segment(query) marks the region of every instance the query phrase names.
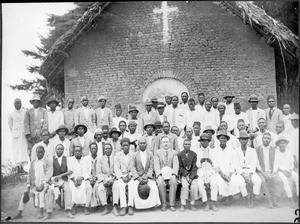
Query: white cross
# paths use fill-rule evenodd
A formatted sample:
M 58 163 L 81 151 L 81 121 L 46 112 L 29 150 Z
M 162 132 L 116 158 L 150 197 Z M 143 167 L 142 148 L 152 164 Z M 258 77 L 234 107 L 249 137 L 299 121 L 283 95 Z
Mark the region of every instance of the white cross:
M 168 1 L 162 1 L 162 4 L 161 9 L 154 9 L 154 12 L 155 14 L 162 13 L 163 23 L 163 42 L 166 44 L 168 41 L 169 37 L 168 30 L 169 30 L 168 23 L 168 13 L 171 12 L 176 11 L 177 9 L 177 7 L 168 7 L 167 2 Z

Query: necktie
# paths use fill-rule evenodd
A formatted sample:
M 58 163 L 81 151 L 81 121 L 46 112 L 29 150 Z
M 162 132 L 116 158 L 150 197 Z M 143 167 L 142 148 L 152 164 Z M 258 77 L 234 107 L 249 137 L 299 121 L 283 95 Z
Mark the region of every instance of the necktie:
M 270 119 L 271 119 L 273 112 L 272 108 L 271 110 L 270 108 L 269 115 Z
M 168 151 L 165 151 L 165 160 L 167 166 L 168 164 Z
M 108 157 L 108 163 L 110 169 L 110 157 L 108 155 L 107 159 Z
M 173 108 L 172 122 L 172 126 L 175 126 L 175 108 Z
M 220 115 L 220 123 L 222 120 L 223 115 L 221 113 Z
M 103 141 L 102 143 L 102 151 L 103 155 L 105 155 L 104 151 L 104 147 L 105 143 Z

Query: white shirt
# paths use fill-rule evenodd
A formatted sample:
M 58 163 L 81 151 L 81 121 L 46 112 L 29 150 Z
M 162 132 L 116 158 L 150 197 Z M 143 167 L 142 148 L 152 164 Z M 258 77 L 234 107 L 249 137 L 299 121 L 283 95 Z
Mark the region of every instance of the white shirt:
M 187 127 L 193 127 L 194 122 L 197 121 L 201 123 L 201 119 L 200 112 L 196 110 L 191 111 L 189 108 L 187 111 L 186 109 L 186 121 Z
M 203 113 L 205 110 L 206 112 L 205 105 L 204 103 L 202 106 L 200 104 L 196 104 L 198 105 L 195 105 L 195 109 L 198 111 L 200 112 L 198 113 Z
M 293 153 L 293 155 L 295 155 L 298 162 L 299 162 L 299 127 L 297 128 L 293 128 L 293 130 L 291 132 L 289 140 L 290 140 L 289 144 L 289 148 Z
M 129 159 L 129 152 L 126 156 L 125 153 L 123 151 L 122 152 L 124 155 L 125 164 L 128 165 Z
M 166 114 L 167 118 L 167 120 L 170 124 L 171 128 L 172 126 L 176 126 L 181 130 L 182 130 L 186 124 L 186 120 L 185 111 L 177 107 L 175 108 L 171 107 L 167 112 Z M 173 115 L 175 115 L 175 117 L 173 120 Z
M 120 121 L 124 121 L 126 124 L 127 125 L 126 119 L 120 116 L 121 117 L 114 117 L 112 118 L 113 122 L 113 127 L 118 128 L 116 129 L 120 131 L 119 128 L 119 123 Z
M 217 126 L 219 126 L 222 120 L 223 121 L 225 121 L 227 123 L 228 127 L 228 131 L 229 131 L 233 130 L 235 126 L 234 125 L 234 118 L 233 116 L 228 114 L 224 114 L 221 121 L 220 122 L 220 113 L 219 113 L 216 118 L 217 120 Z
M 82 148 L 84 145 L 85 141 L 85 137 L 83 135 L 82 137 L 78 136 L 79 137 L 79 141 L 80 141 Z
M 235 114 L 234 105 L 234 103 L 232 102 L 229 104 L 225 103 L 226 105 L 226 107 L 225 114 L 230 115 L 231 115 Z
M 38 146 L 43 146 L 45 150 L 45 153 L 43 158 L 52 157 L 54 156 L 53 148 L 51 146 L 51 142 L 52 142 L 50 138 L 48 145 L 47 145 L 42 141 L 35 144 L 32 149 L 31 156 L 31 161 L 32 161 L 37 158 L 36 154 L 36 150 Z
M 235 156 L 233 149 L 227 146 L 226 147 L 224 150 L 219 146 L 217 146 L 214 150 L 215 161 L 215 165 L 214 167 L 219 169 L 226 175 L 227 175 L 231 172 L 234 172 L 235 170 L 234 156 Z
M 254 130 L 257 126 L 258 129 L 257 117 L 257 113 L 260 111 L 258 109 L 254 110 L 252 108 L 251 112 L 252 110 L 252 124 L 251 125 Z
M 258 163 L 257 154 L 255 149 L 247 146 L 247 148 L 245 154 L 241 148 L 242 147 L 237 148 L 237 150 L 235 150 L 237 154 L 235 158 L 236 158 L 237 165 L 237 169 L 240 175 L 241 174 L 244 172 L 247 173 L 255 173 L 257 164 Z
M 38 108 L 34 108 L 34 113 L 36 118 L 38 113 Z
M 83 177 L 85 179 L 89 178 L 90 173 L 89 172 L 89 167 L 86 159 L 83 157 L 79 160 L 74 156 L 67 158 L 68 160 L 67 162 L 68 166 L 68 170 L 72 171 L 72 173 L 70 176 L 70 178 L 75 177 L 75 178 L 79 177 Z
M 63 155 L 59 157 L 58 156 L 54 157 L 58 159 L 57 160 L 60 166 L 61 166 L 62 162 Z
M 48 129 L 50 133 L 51 133 L 57 130 L 57 129 L 60 125 L 64 125 L 64 116 L 62 112 L 62 111 L 55 110 L 54 112 L 48 111 Z
M 210 111 L 204 110 L 201 115 L 201 122 L 200 120 L 202 129 L 203 131 L 206 126 L 211 125 L 214 130 L 218 129 L 217 128 L 217 116 L 211 109 Z
M 147 154 L 146 150 L 144 151 L 142 151 L 140 150 L 141 161 L 144 168 L 145 170 L 146 164 L 146 160 Z
M 290 118 L 291 116 L 291 114 L 285 115 L 284 113 L 282 117 L 283 118 L 285 130 L 288 134 L 289 133 L 293 130 L 293 126 L 292 126 Z
M 256 133 L 258 133 L 258 135 L 254 138 L 253 142 L 254 148 L 256 148 L 263 144 L 262 139 L 264 133 L 261 133 L 260 131 Z M 269 132 L 271 136 L 271 140 L 270 145 L 273 147 L 275 147 L 275 143 L 277 138 L 276 134 L 267 130 L 264 132 Z
M 265 171 L 267 172 L 270 171 L 269 160 L 269 154 L 270 146 L 266 147 L 265 147 L 262 145 L 263 152 L 264 158 Z
M 234 125 L 234 127 L 237 131 L 237 123 L 239 119 L 243 119 L 245 123 L 246 126 L 249 126 L 249 120 L 247 114 L 244 112 L 240 112 L 240 114 L 238 114 L 238 115 L 234 113 L 233 116 L 232 114 Z
M 285 150 L 285 152 L 280 152 L 280 151 L 278 148 L 275 152 L 274 168 L 274 172 L 276 172 L 280 167 L 280 169 L 289 171 L 294 169 L 294 165 L 293 160 L 294 162 L 293 156 L 290 150 Z
M 85 117 L 87 120 L 89 117 L 89 108 L 87 107 L 82 106 Z
M 49 147 L 50 147 L 53 152 L 54 156 L 56 153 L 56 149 L 55 149 L 58 144 L 62 144 L 64 147 L 63 157 L 64 156 L 69 157 L 70 155 L 69 151 L 70 145 L 70 140 L 69 140 L 65 138 L 64 141 L 62 141 L 58 138 L 54 138 Z

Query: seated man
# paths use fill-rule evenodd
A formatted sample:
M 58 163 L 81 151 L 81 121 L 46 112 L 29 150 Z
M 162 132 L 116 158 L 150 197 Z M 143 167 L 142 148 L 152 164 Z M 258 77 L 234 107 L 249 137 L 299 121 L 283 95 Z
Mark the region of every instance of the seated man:
M 133 157 L 133 161 L 131 169 L 132 177 L 133 175 L 134 184 L 133 197 L 136 210 L 137 209 L 144 209 L 158 206 L 161 204 L 160 201 L 158 190 L 155 180 L 153 180 L 154 171 L 153 168 L 154 164 L 152 152 L 147 151 L 147 142 L 146 137 L 143 137 L 138 140 L 139 148 L 140 149 Z M 139 194 L 140 192 L 144 192 L 141 197 Z
M 65 151 L 63 146 L 62 144 L 58 144 L 55 149 L 56 153 L 56 155 L 52 158 L 53 170 L 53 175 L 51 179 L 51 184 L 48 191 L 46 198 L 47 205 L 49 206 L 49 209 L 47 213 L 46 219 L 50 219 L 52 214 L 54 205 L 60 194 L 61 200 L 62 201 L 63 200 L 64 201 L 65 209 L 67 213 L 67 217 L 69 218 L 73 218 L 75 217 L 71 214 L 72 204 L 72 197 L 69 180 L 68 175 L 72 174 L 71 173 L 68 169 L 67 156 L 63 155 Z M 63 193 L 61 193 L 62 191 L 63 189 Z
M 235 159 L 238 173 L 243 177 L 246 183 L 246 187 L 248 187 L 247 205 L 249 208 L 253 207 L 253 201 L 254 195 L 259 195 L 261 186 L 261 180 L 256 172 L 256 167 L 258 162 L 257 160 L 257 156 L 256 151 L 255 149 L 248 146 L 249 137 L 246 130 L 242 130 L 244 131 L 240 131 L 238 140 L 239 139 L 241 146 L 236 149 L 236 151 L 237 155 L 235 156 L 236 160 Z M 253 188 L 253 194 L 249 189 Z
M 115 174 L 118 180 L 119 189 L 120 203 L 121 210 L 120 215 L 123 216 L 126 214 L 126 210 L 128 206 L 128 215 L 133 215 L 133 180 L 131 172 L 132 160 L 132 156 L 129 152 L 130 141 L 129 138 L 123 138 L 122 140 L 121 138 L 121 143 L 122 151 L 120 152 L 115 156 L 114 167 Z M 126 197 L 126 184 L 128 187 L 128 202 L 127 204 Z
M 293 156 L 291 151 L 287 149 L 287 145 L 289 142 L 284 135 L 280 135 L 277 140 L 275 144 L 280 149 L 275 151 L 274 172 L 278 172 L 278 174 L 283 183 L 283 187 L 288 199 L 290 202 L 290 207 L 294 209 L 295 205 L 293 198 L 292 189 L 289 183 L 289 179 L 290 180 L 296 185 L 296 195 L 299 196 L 299 184 L 298 180 L 299 178 L 298 174 L 294 171 L 294 161 Z
M 191 140 L 187 139 L 186 138 L 183 142 L 183 144 L 184 150 L 180 152 L 177 154 L 179 163 L 179 174 L 181 178 L 181 183 L 182 185 L 180 197 L 181 201 L 181 207 L 178 211 L 184 212 L 186 203 L 186 200 L 190 198 L 191 202 L 191 208 L 192 212 L 197 210 L 194 205 L 195 201 L 197 197 L 198 190 L 197 179 L 198 177 L 197 172 L 197 168 L 196 164 L 197 160 L 197 154 L 193 151 L 190 150 L 191 146 Z
M 70 156 L 74 156 L 74 151 L 76 146 L 81 146 L 83 155 L 81 156 L 85 156 L 88 155 L 90 151 L 89 146 L 92 141 L 84 135 L 87 131 L 87 127 L 86 126 L 82 124 L 77 124 L 74 129 L 76 134 L 78 135 L 76 138 L 72 139 L 71 143 L 70 144 Z
M 68 161 L 68 170 L 71 171 L 70 180 L 70 186 L 72 194 L 72 201 L 73 205 L 72 212 L 73 215 L 77 213 L 76 208 L 77 205 L 85 205 L 85 213 L 86 215 L 90 214 L 88 207 L 89 207 L 89 202 L 86 200 L 88 199 L 87 194 L 87 190 L 90 183 L 87 181 L 90 176 L 87 161 L 88 160 L 84 159 L 81 146 L 77 145 L 74 149 L 74 156 L 70 157 Z
M 177 154 L 177 152 L 170 147 L 170 140 L 168 136 L 164 136 L 161 138 L 162 146 L 159 150 L 155 151 L 154 160 L 154 167 L 155 173 L 157 180 L 156 180 L 159 190 L 160 197 L 162 204 L 161 211 L 166 211 L 166 185 L 170 185 L 169 196 L 170 210 L 175 212 L 175 200 L 177 187 L 178 183 L 177 176 L 178 176 L 179 164 Z
M 97 162 L 97 176 L 98 180 L 97 180 L 99 185 L 98 188 L 98 194 L 100 198 L 101 205 L 105 206 L 104 207 L 104 211 L 101 215 L 105 215 L 109 213 L 107 203 L 107 198 L 110 192 L 112 192 L 113 202 L 113 208 L 112 212 L 115 216 L 119 216 L 119 211 L 118 213 L 117 207 L 119 200 L 119 193 L 118 184 L 114 170 L 114 158 L 112 155 L 112 146 L 109 142 L 104 145 L 104 156 L 100 157 Z
M 121 132 L 116 129 L 117 128 L 112 128 L 109 133 L 110 140 L 107 142 L 110 143 L 112 145 L 113 149 L 112 153 L 114 157 L 118 152 L 122 151 L 121 150 L 121 146 L 120 141 Z
M 198 171 L 197 169 L 198 179 L 198 183 L 199 191 L 202 197 L 202 202 L 206 203 L 204 211 L 209 211 L 210 208 L 215 211 L 219 210 L 215 207 L 215 202 L 217 201 L 218 191 L 218 185 L 220 176 L 217 174 L 215 168 L 214 170 L 213 149 L 209 145 L 210 140 L 210 136 L 206 133 L 202 133 L 199 140 L 201 145 L 200 147 L 195 149 L 197 156 L 197 163 Z M 210 201 L 208 201 L 207 192 L 210 188 Z
M 214 134 L 215 134 L 215 130 L 211 127 L 213 126 L 208 125 L 208 127 L 207 125 L 203 131 L 203 133 L 209 134 L 208 135 L 210 139 L 209 143 L 209 147 L 213 149 L 217 144 L 217 140 Z
M 39 212 L 38 219 L 44 218 L 44 210 L 46 202 L 45 195 L 49 187 L 48 183 L 53 173 L 53 168 L 51 162 L 48 158 L 44 158 L 45 150 L 43 146 L 38 146 L 36 149 L 36 158 L 31 162 L 27 182 L 27 190 L 22 196 L 19 205 L 18 210 L 18 214 L 12 220 L 22 218 L 22 213 L 28 200 L 25 200 L 24 197 L 28 199 L 30 193 L 34 200 L 34 206 L 39 208 Z
M 257 166 L 258 174 L 262 181 L 262 185 L 261 186 L 264 192 L 264 195 L 268 198 L 269 202 L 268 208 L 273 208 L 273 206 L 279 207 L 278 202 L 282 192 L 281 190 L 282 188 L 282 182 L 277 172 L 275 172 L 274 167 L 275 154 L 275 150 L 276 149 L 271 146 L 270 145 L 271 139 L 271 135 L 268 131 L 263 134 L 262 141 L 262 145 L 261 145 L 256 149 L 257 153 L 258 162 Z

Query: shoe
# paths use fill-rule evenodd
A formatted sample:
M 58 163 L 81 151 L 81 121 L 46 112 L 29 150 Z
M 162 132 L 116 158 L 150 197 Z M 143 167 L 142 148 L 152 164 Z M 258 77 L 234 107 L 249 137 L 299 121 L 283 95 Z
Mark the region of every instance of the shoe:
M 17 215 L 12 218 L 12 220 L 21 219 L 22 217 L 22 213 L 20 211 Z
M 89 215 L 90 213 L 89 208 L 87 207 L 85 207 L 85 215 Z
M 127 215 L 128 214 L 129 215 L 133 215 L 134 214 L 133 209 L 133 207 L 131 206 L 129 206 L 128 211 Z
M 181 205 L 180 209 L 179 210 L 180 212 L 184 212 L 185 210 L 184 205 Z
M 74 215 L 77 213 L 77 210 L 75 206 L 74 205 L 71 211 L 71 214 Z
M 273 208 L 273 204 L 271 200 L 269 200 L 268 208 Z
M 210 208 L 209 207 L 208 203 L 206 201 L 206 207 L 205 205 L 204 211 L 208 212 Z
M 126 214 L 126 207 L 125 207 L 123 208 L 122 208 L 119 214 L 121 216 L 125 216 Z
M 116 206 L 114 206 L 112 212 L 115 216 L 119 216 L 120 215 L 118 211 Z
M 107 207 L 107 205 L 104 205 L 104 210 L 101 214 L 101 216 L 103 216 L 110 213 Z
M 170 209 L 172 212 L 176 211 L 176 208 L 173 206 L 171 206 Z
M 51 219 L 52 215 L 51 211 L 50 213 L 49 211 L 43 219 L 44 220 L 46 220 Z
M 67 217 L 72 219 L 76 217 L 71 213 L 70 209 L 67 213 Z
M 40 208 L 38 217 L 36 218 L 40 219 L 44 218 L 43 209 L 44 208 Z
M 211 204 L 211 209 L 214 211 L 218 211 L 218 209 L 215 205 Z
M 166 211 L 166 205 L 162 205 L 161 209 L 162 211 Z
M 197 208 L 193 205 L 191 205 L 191 210 L 193 211 L 197 211 Z

